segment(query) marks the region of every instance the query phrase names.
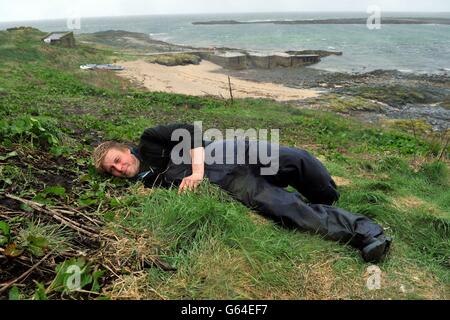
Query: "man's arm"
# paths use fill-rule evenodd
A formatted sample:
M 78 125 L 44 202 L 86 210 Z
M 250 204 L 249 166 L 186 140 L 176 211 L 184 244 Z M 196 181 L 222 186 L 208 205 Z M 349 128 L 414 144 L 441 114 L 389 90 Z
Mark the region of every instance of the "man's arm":
M 177 134 L 175 140 L 172 140 L 172 136 L 176 130 L 183 129 L 189 132 L 190 141 L 182 141 L 185 143 L 189 144 L 192 167 L 192 175 L 184 178 L 181 183 L 179 189 L 179 193 L 186 190 L 194 190 L 200 183 L 203 179 L 204 175 L 204 162 L 205 154 L 203 136 L 200 128 L 196 126 L 188 124 L 171 124 L 167 125 L 160 125 L 152 128 L 146 129 L 141 137 L 141 141 L 156 143 L 169 149 L 170 150 L 182 140 L 177 140 L 178 137 L 183 138 Z
M 194 190 L 200 183 L 203 179 L 204 175 L 204 165 L 205 151 L 203 147 L 198 147 L 190 150 L 190 154 L 192 162 L 192 175 L 184 178 L 181 183 L 179 187 L 179 191 L 178 193 L 182 192 L 186 190 Z

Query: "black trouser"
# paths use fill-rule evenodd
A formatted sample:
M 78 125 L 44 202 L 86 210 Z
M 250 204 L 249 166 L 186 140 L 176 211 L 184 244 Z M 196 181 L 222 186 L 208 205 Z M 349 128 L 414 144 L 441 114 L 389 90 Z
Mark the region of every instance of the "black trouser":
M 223 164 L 205 164 L 205 176 L 212 182 L 230 193 L 233 197 L 249 207 L 285 226 L 298 228 L 307 231 L 320 234 L 329 239 L 346 242 L 355 247 L 360 249 L 370 242 L 373 238 L 383 233 L 382 227 L 368 218 L 363 216 L 354 214 L 342 209 L 329 206 L 340 197 L 335 183 L 322 163 L 305 150 L 283 147 L 279 147 L 279 171 L 274 175 L 261 175 L 260 169 L 267 166 L 260 163 L 252 164 L 236 164 L 236 158 L 232 159 L 225 152 L 226 147 L 233 148 L 235 154 L 239 144 L 245 143 L 246 159 L 248 162 L 249 150 L 249 143 L 242 141 L 217 141 L 206 147 L 206 157 L 208 161 L 208 147 L 223 148 Z M 184 176 L 191 174 L 190 165 L 175 165 L 171 164 L 165 176 L 166 181 L 179 184 Z M 289 184 L 301 193 L 284 190 Z M 301 195 L 312 203 L 306 204 Z
M 320 161 L 305 150 L 280 146 L 279 149 L 279 171 L 274 175 L 265 175 L 261 176 L 267 181 L 272 184 L 279 187 L 284 188 L 288 186 L 292 186 L 311 203 L 318 204 L 324 204 L 331 205 L 338 200 L 340 195 L 336 189 L 337 187 L 334 181 L 326 169 Z M 258 176 L 258 171 L 254 173 Z

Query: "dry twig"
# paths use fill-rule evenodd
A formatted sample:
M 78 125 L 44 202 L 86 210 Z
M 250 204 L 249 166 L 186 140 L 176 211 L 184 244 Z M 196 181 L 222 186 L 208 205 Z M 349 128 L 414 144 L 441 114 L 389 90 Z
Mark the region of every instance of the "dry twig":
M 30 274 L 43 262 L 53 253 L 53 252 L 54 251 L 50 252 L 46 255 L 38 262 L 20 276 L 17 278 L 11 281 L 4 284 L 0 287 L 0 295 L 13 285 L 21 281 L 25 280 L 28 276 Z
M 232 90 L 230 77 L 228 76 L 229 91 L 230 93 L 231 103 L 232 103 L 234 102 Z
M 33 201 L 20 198 L 9 194 L 5 194 L 6 197 L 16 200 L 25 204 L 37 211 L 43 213 L 52 217 L 56 220 L 65 225 L 75 230 L 92 238 L 96 238 L 101 237 L 99 232 L 100 231 L 88 226 L 83 226 L 77 222 L 73 221 L 66 217 L 61 215 L 56 211 L 49 208 L 45 208 L 44 205 L 38 203 Z

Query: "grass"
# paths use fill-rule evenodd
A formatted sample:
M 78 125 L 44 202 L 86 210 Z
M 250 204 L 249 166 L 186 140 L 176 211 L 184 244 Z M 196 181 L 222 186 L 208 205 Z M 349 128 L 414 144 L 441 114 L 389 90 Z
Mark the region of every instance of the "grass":
M 201 58 L 197 56 L 192 54 L 182 53 L 178 53 L 174 54 L 160 54 L 152 56 L 149 58 L 145 60 L 150 63 L 155 63 L 167 66 L 172 66 L 192 64 L 199 64 L 201 60 Z
M 450 291 L 450 196 L 447 147 L 441 161 L 437 161 L 445 142 L 443 138 L 419 131 L 413 134 L 406 128 L 381 128 L 341 117 L 332 112 L 299 109 L 294 106 L 258 99 L 228 101 L 211 97 L 198 97 L 143 91 L 109 72 L 79 70 L 79 65 L 87 63 L 112 63 L 118 53 L 82 45 L 69 49 L 44 45 L 39 40 L 42 33 L 36 30 L 18 30 L 13 32 L 0 32 L 0 72 L 5 76 L 0 78 L 0 203 L 3 212 L 0 221 L 7 224 L 10 231 L 5 239 L 23 252 L 7 261 L 0 251 L 0 283 L 16 278 L 28 269 L 20 264 L 20 260 L 56 250 L 52 255 L 55 262 L 47 264 L 41 273 L 34 273 L 20 286 L 9 291 L 11 297 L 34 299 L 48 298 L 177 299 L 448 299 Z M 205 181 L 198 192 L 179 196 L 174 189 L 145 190 L 138 184 L 100 176 L 94 172 L 89 156 L 94 145 L 105 138 L 135 143 L 145 128 L 161 123 L 203 121 L 204 128 L 255 128 L 280 129 L 281 143 L 310 150 L 323 161 L 332 175 L 346 182 L 339 186 L 341 197 L 338 206 L 370 217 L 383 225 L 395 239 L 389 260 L 379 265 L 382 271 L 382 289 L 373 291 L 366 289 L 367 266 L 356 251 L 346 246 L 324 240 L 319 236 L 283 229 L 264 219 L 235 201 L 221 190 Z M 103 231 L 116 237 L 114 241 L 103 245 L 83 242 L 79 237 L 48 220 L 31 220 L 32 209 L 6 198 L 6 193 L 46 204 L 52 208 L 73 208 L 104 223 Z M 85 267 L 85 292 L 69 293 L 61 289 L 62 273 L 70 262 Z M 333 106 L 332 99 L 341 99 L 337 109 L 366 106 L 366 97 L 336 98 L 316 102 Z M 153 265 L 157 256 L 177 271 L 166 271 Z M 73 260 L 82 257 L 87 261 Z

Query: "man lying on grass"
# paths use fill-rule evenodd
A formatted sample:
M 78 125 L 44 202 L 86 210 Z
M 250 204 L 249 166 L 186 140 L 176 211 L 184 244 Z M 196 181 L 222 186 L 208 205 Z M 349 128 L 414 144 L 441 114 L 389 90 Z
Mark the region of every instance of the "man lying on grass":
M 179 193 L 188 190 L 194 190 L 204 178 L 228 192 L 235 198 L 247 206 L 285 226 L 320 234 L 329 239 L 346 243 L 360 250 L 364 261 L 376 263 L 383 260 L 390 248 L 391 239 L 384 235 L 383 228 L 368 218 L 331 206 L 339 197 L 335 182 L 321 162 L 305 150 L 287 147 L 263 141 L 240 139 L 205 141 L 197 126 L 186 124 L 170 124 L 147 129 L 143 132 L 137 147 L 131 148 L 127 145 L 112 141 L 103 142 L 94 150 L 93 159 L 97 171 L 120 177 L 142 181 L 146 187 L 178 187 Z M 289 185 L 299 192 L 290 192 L 284 189 Z

